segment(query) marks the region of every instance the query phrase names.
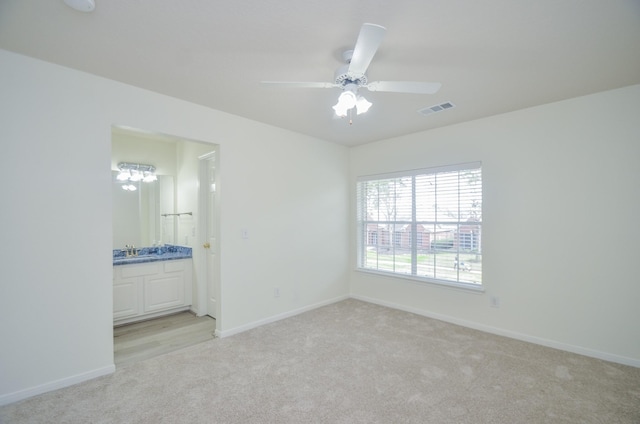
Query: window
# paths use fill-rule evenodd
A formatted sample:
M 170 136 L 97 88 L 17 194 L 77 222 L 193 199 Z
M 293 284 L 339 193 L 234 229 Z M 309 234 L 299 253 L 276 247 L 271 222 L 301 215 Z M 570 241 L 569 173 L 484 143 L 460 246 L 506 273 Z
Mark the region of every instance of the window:
M 480 162 L 430 169 L 424 169 L 399 173 L 358 178 L 357 184 L 358 268 L 362 270 L 389 273 L 434 282 L 467 287 L 480 287 L 482 283 L 482 179 Z

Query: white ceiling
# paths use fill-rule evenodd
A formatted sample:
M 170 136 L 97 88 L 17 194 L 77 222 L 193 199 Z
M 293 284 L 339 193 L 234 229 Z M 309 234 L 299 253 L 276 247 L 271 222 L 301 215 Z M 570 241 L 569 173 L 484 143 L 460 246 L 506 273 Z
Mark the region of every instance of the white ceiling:
M 76 12 L 59 0 L 0 0 L 0 48 L 27 55 L 291 130 L 351 146 L 610 89 L 640 83 L 640 0 L 334 0 L 312 1 L 288 0 L 232 1 L 210 0 L 97 0 L 93 13 Z M 261 86 L 262 80 L 333 82 L 333 73 L 341 64 L 341 52 L 354 47 L 361 25 L 366 22 L 384 25 L 388 31 L 368 71 L 369 80 L 441 81 L 443 87 L 435 96 L 361 91 L 374 104 L 368 113 L 355 117 L 351 126 L 346 119 L 334 118 L 331 106 L 336 103 L 340 89 L 286 89 Z M 419 115 L 416 110 L 447 101 L 454 102 L 456 108 L 428 116 Z

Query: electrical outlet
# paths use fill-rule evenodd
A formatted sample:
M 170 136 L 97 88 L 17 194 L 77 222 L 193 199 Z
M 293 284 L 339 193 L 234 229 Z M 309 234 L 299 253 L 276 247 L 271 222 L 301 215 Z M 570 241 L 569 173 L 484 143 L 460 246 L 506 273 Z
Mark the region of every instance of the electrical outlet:
M 490 306 L 494 308 L 499 308 L 500 306 L 500 301 L 499 297 L 495 296 L 490 296 Z
M 275 287 L 274 290 L 274 297 L 276 298 L 280 297 L 280 291 L 279 287 Z

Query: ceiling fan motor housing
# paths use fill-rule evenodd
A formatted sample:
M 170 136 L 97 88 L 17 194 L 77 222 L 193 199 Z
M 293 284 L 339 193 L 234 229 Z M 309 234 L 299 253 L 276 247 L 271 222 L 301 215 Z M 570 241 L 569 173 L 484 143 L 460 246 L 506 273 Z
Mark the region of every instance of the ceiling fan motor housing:
M 355 84 L 359 87 L 366 85 L 368 80 L 366 75 L 355 76 L 348 73 L 349 65 L 350 64 L 346 64 L 339 67 L 336 71 L 334 75 L 335 79 L 335 83 L 343 87 L 348 84 Z

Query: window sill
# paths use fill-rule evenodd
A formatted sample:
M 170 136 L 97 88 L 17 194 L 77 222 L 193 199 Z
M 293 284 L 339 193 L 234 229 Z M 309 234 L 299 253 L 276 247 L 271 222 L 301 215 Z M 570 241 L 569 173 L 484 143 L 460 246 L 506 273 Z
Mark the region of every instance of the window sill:
M 406 280 L 413 283 L 436 285 L 451 288 L 478 293 L 484 293 L 485 291 L 484 286 L 480 284 L 453 282 L 409 275 L 362 268 L 356 268 L 354 271 L 382 277 L 395 278 Z

